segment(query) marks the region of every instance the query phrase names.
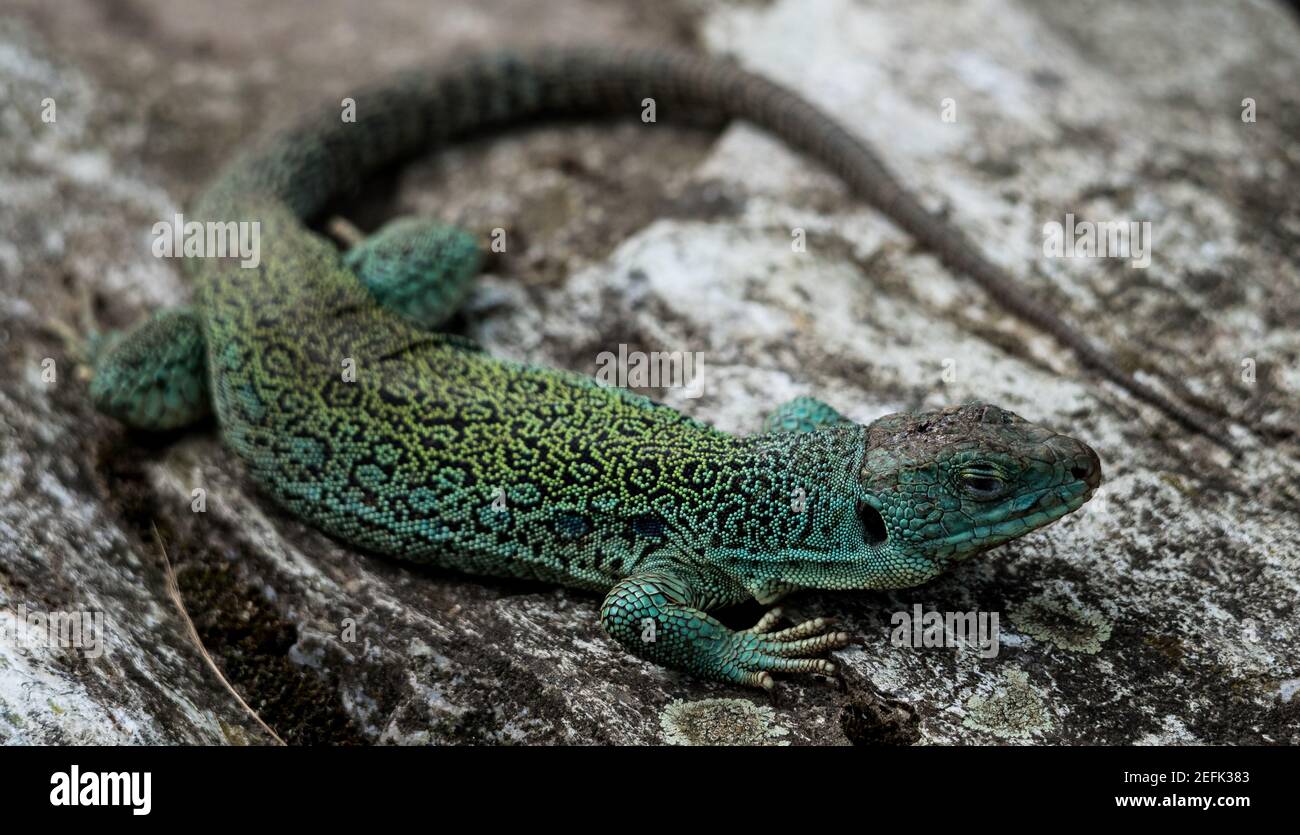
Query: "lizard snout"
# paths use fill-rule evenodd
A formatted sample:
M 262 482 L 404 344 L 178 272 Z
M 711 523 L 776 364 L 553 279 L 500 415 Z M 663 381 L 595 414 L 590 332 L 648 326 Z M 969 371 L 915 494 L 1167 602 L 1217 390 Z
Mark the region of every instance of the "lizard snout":
M 1049 438 L 1045 443 L 1049 464 L 1049 472 L 1053 471 L 1057 474 L 1055 478 L 1058 484 L 1071 483 L 1083 483 L 1089 494 L 1100 485 L 1102 480 L 1102 471 L 1100 459 L 1094 449 L 1085 443 L 1069 436 L 1057 434 Z

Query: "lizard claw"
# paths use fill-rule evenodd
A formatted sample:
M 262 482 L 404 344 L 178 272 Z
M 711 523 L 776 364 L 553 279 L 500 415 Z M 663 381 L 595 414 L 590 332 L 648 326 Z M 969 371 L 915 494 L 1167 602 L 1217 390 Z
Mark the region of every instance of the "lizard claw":
M 84 382 L 90 381 L 92 374 L 92 345 L 93 335 L 89 336 L 77 330 L 77 328 L 58 318 L 48 318 L 44 323 L 44 329 L 53 335 L 61 342 L 64 351 L 75 367 L 77 378 Z
M 78 289 L 77 317 L 80 323 L 74 325 L 58 317 L 48 317 L 44 323 L 44 330 L 58 339 L 61 343 L 65 352 L 75 365 L 78 378 L 85 382 L 92 377 L 93 356 L 101 338 L 98 333 L 93 311 L 94 305 L 90 290 L 83 286 Z

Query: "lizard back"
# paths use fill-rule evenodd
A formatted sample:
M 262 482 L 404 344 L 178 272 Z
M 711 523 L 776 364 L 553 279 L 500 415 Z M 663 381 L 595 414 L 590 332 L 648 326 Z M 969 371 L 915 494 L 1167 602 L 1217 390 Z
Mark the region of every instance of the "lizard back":
M 255 270 L 220 261 L 194 259 L 215 411 L 226 439 L 279 501 L 335 536 L 372 550 L 488 573 L 510 573 L 605 588 L 640 562 L 694 537 L 705 502 L 715 515 L 739 504 L 731 530 L 742 543 L 748 524 L 793 487 L 781 467 L 755 464 L 755 440 L 735 438 L 629 392 L 603 388 L 583 376 L 502 361 L 411 326 L 376 303 L 331 245 L 304 224 L 385 164 L 458 138 L 547 118 L 637 115 L 648 97 L 667 120 L 716 123 L 738 117 L 756 123 L 829 168 L 859 194 L 987 289 L 1011 311 L 1059 336 L 1109 376 L 1178 417 L 1181 410 L 1119 370 L 1051 313 L 1033 304 L 950 225 L 930 215 L 897 181 L 867 144 L 806 100 L 770 81 L 705 57 L 641 50 L 571 49 L 472 57 L 435 71 L 415 71 L 358 96 L 358 121 L 345 123 L 332 108 L 239 157 L 198 201 L 195 214 L 208 221 L 256 221 L 262 225 L 263 257 Z M 356 380 L 343 376 L 350 359 Z

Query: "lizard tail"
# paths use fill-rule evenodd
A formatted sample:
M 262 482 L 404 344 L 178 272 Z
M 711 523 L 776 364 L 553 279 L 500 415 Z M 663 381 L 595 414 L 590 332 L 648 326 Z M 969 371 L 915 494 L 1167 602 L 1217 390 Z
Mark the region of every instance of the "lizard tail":
M 436 70 L 414 71 L 354 96 L 355 120 L 347 120 L 345 110 L 337 107 L 306 121 L 234 163 L 207 193 L 199 213 L 209 216 L 254 194 L 286 203 L 303 221 L 318 215 L 330 200 L 359 188 L 373 170 L 440 144 L 505 127 L 551 118 L 613 116 L 636 117 L 653 101 L 656 115 L 673 122 L 717 124 L 734 118 L 752 122 L 823 165 L 951 267 L 977 281 L 1004 309 L 1056 338 L 1084 364 L 1187 428 L 1233 450 L 1212 419 L 1141 382 L 1051 310 L 1034 300 L 1008 273 L 991 262 L 952 224 L 926 210 L 865 142 L 825 112 L 788 89 L 726 63 L 696 55 L 629 48 L 567 48 L 524 53 L 504 52 L 469 57 Z

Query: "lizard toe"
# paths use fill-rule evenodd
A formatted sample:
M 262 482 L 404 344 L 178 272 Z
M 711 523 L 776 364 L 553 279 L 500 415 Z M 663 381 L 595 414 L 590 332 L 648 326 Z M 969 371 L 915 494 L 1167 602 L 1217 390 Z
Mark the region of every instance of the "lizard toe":
M 846 632 L 829 632 L 824 634 L 796 640 L 770 640 L 764 642 L 762 649 L 765 653 L 780 657 L 805 657 L 822 654 L 827 651 L 845 647 L 851 642 L 851 636 Z
M 789 641 L 812 637 L 823 633 L 837 622 L 832 618 L 819 617 L 804 622 L 790 628 L 768 634 L 764 637 L 772 641 Z
M 742 631 L 743 633 L 759 635 L 771 632 L 772 628 L 777 624 L 783 615 L 783 611 L 781 607 L 774 607 L 766 612 L 754 626 Z

